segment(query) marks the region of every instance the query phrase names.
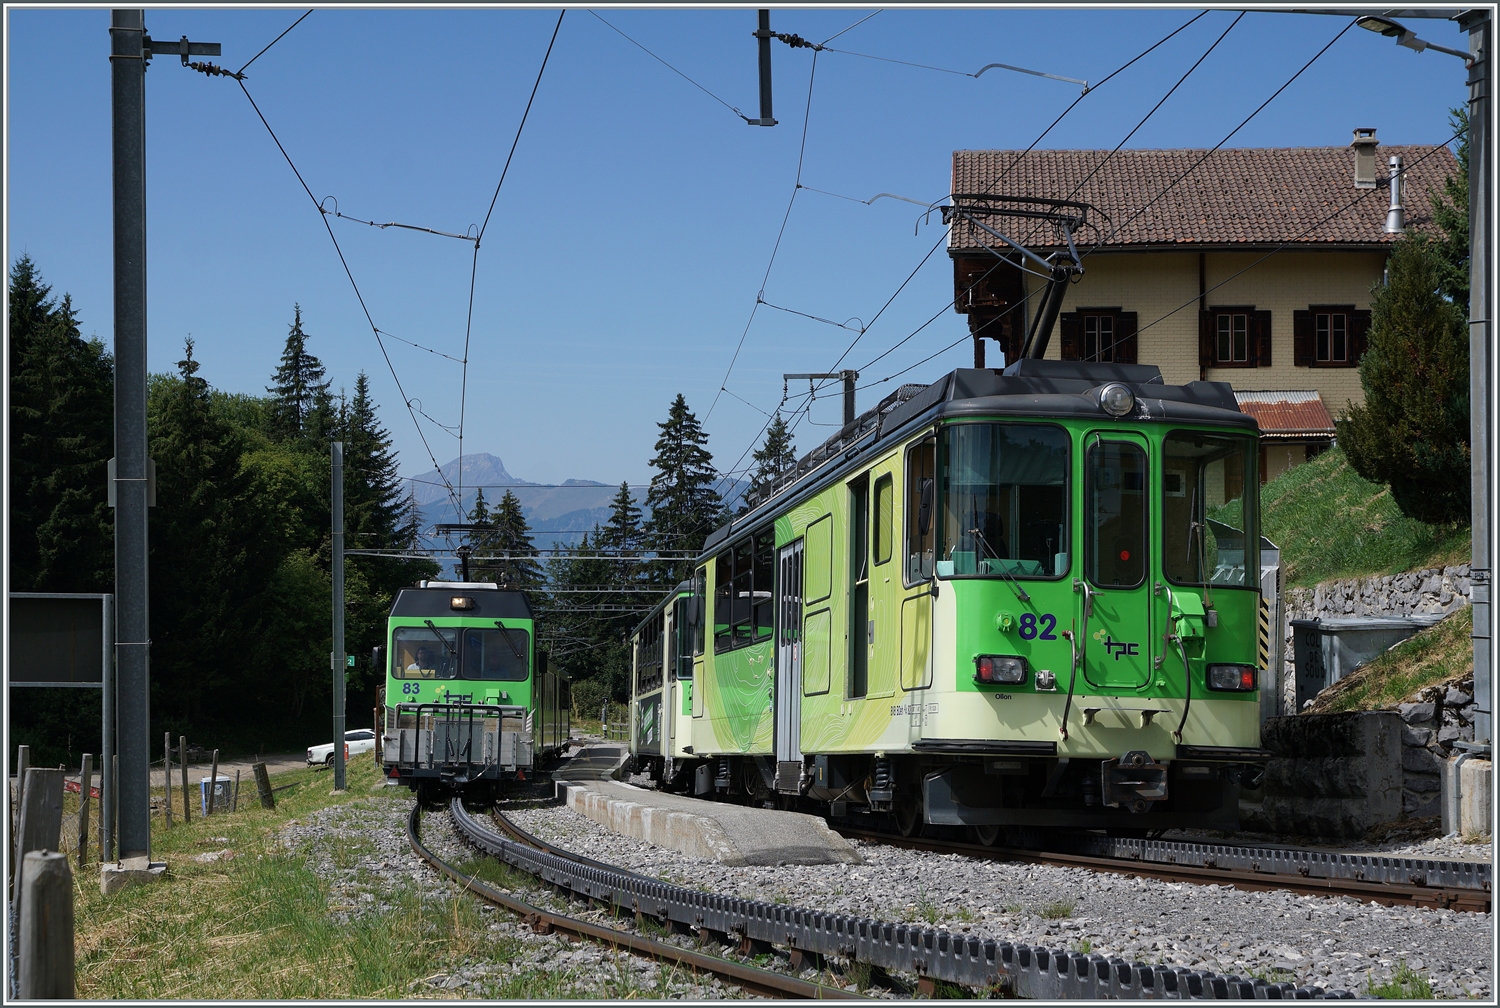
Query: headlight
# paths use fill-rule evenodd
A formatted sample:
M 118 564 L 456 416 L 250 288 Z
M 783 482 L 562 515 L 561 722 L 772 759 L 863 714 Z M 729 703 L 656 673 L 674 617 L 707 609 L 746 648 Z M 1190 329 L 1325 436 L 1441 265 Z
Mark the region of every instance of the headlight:
M 1257 688 L 1257 679 L 1256 670 L 1253 666 L 1234 664 L 1216 664 L 1207 666 L 1206 680 L 1209 689 L 1220 691 L 1250 691 Z
M 1126 415 L 1133 409 L 1135 401 L 1133 392 L 1123 384 L 1112 383 L 1103 387 L 1100 393 L 1100 402 L 1105 411 L 1113 416 L 1118 417 Z
M 1023 657 L 980 655 L 975 657 L 976 672 L 975 681 L 981 683 L 1016 685 L 1024 682 L 1026 677 L 1026 661 Z

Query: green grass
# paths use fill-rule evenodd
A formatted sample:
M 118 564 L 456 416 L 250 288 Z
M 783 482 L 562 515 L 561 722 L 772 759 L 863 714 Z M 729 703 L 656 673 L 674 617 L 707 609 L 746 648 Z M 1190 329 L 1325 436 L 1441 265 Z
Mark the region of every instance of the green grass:
M 1076 905 L 1073 901 L 1056 900 L 1044 904 L 1035 911 L 1038 916 L 1048 920 L 1065 919 L 1071 917 Z
M 1330 713 L 1388 708 L 1432 685 L 1462 678 L 1473 671 L 1472 608 L 1466 606 L 1435 625 L 1402 642 L 1323 692 L 1307 713 Z
M 1339 449 L 1333 448 L 1309 463 L 1292 467 L 1262 488 L 1262 533 L 1281 549 L 1288 586 L 1309 586 L 1334 578 L 1389 574 L 1462 562 L 1468 558 L 1470 547 L 1469 527 L 1431 526 L 1400 514 L 1387 488 L 1367 482 L 1355 473 Z
M 1428 978 L 1410 969 L 1402 959 L 1390 981 L 1375 986 L 1367 975 L 1366 991 L 1369 996 L 1384 999 L 1409 1000 L 1431 1000 L 1434 996 Z

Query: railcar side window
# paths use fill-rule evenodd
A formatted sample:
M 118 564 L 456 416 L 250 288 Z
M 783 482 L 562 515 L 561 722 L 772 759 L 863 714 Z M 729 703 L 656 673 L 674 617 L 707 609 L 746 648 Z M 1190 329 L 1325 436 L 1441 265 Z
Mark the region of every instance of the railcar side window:
M 920 442 L 909 450 L 907 458 L 906 523 L 907 560 L 906 579 L 908 584 L 930 579 L 934 570 L 934 545 L 936 534 L 936 441 L 930 438 Z
M 943 430 L 940 459 L 941 507 L 939 558 L 935 564 L 937 576 L 970 575 L 1025 578 L 1052 578 L 1067 573 L 1069 556 L 1067 547 L 1069 438 L 1062 428 L 1037 424 L 968 423 L 954 425 Z
M 1087 566 L 1089 581 L 1102 588 L 1135 587 L 1143 582 L 1146 565 L 1146 455 L 1138 446 L 1125 442 L 1092 440 L 1087 450 L 1087 497 L 1085 514 L 1088 530 Z
M 874 546 L 874 563 L 878 565 L 888 562 L 892 557 L 893 519 L 894 504 L 893 495 L 893 478 L 888 473 L 877 480 L 875 489 Z
M 664 613 L 658 613 L 644 624 L 640 629 L 636 640 L 635 669 L 637 690 L 642 691 L 653 689 L 662 683 Z
M 774 531 L 769 529 L 735 542 L 716 558 L 715 623 L 715 652 L 723 652 L 745 646 L 753 642 L 769 638 L 772 632 L 774 565 Z
M 706 621 L 706 599 L 707 567 L 699 567 L 696 571 L 692 589 L 693 593 L 689 611 L 690 641 L 691 654 L 695 657 L 705 653 Z M 684 678 L 691 677 L 690 667 L 684 674 Z
M 1254 587 L 1258 584 L 1258 551 L 1251 549 L 1247 559 L 1246 543 L 1258 541 L 1258 480 L 1255 468 L 1258 454 L 1251 438 L 1175 431 L 1164 440 L 1162 501 L 1164 570 L 1168 578 L 1177 584 Z
M 458 646 L 458 630 L 454 628 L 440 628 L 436 631 L 425 627 L 401 627 L 394 630 L 392 646 L 392 677 L 404 679 L 452 679 L 458 677 L 458 662 L 452 657 Z

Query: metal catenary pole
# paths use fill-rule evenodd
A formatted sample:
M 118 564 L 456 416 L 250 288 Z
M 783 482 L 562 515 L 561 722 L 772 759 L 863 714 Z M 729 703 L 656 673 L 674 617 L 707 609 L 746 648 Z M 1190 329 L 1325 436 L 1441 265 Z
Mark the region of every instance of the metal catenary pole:
M 1491 631 L 1491 568 L 1493 449 L 1490 431 L 1493 390 L 1491 335 L 1493 328 L 1491 277 L 1490 214 L 1492 210 L 1493 163 L 1490 148 L 1491 138 L 1490 63 L 1492 20 L 1490 10 L 1473 10 L 1458 19 L 1469 35 L 1469 76 L 1470 320 L 1471 484 L 1472 532 L 1471 576 L 1473 613 L 1474 691 L 1476 706 L 1474 733 L 1475 743 L 1488 743 L 1491 738 L 1493 642 Z
M 343 443 L 332 442 L 332 650 L 330 658 L 333 674 L 333 723 L 334 739 L 333 758 L 335 790 L 344 790 L 346 786 L 346 769 L 344 752 L 346 663 L 345 656 L 344 541 L 343 490 Z
M 143 9 L 111 11 L 112 149 L 113 162 L 115 430 L 115 541 L 117 621 L 117 744 L 121 767 L 118 784 L 119 857 L 150 856 L 148 733 L 149 723 L 148 500 L 147 373 L 145 166 L 145 30 Z

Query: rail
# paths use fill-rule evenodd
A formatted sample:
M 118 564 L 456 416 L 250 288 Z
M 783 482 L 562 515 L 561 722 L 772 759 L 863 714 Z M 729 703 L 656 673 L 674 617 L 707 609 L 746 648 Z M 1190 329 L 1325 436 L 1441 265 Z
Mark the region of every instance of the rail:
M 1354 994 L 1167 966 L 1129 963 L 1117 958 L 986 939 L 907 924 L 892 923 L 688 889 L 566 852 L 530 836 L 496 812 L 496 819 L 515 839 L 508 839 L 478 821 L 455 798 L 449 811 L 460 834 L 482 851 L 583 898 L 611 904 L 640 917 L 654 918 L 666 927 L 737 937 L 748 947 L 778 946 L 804 954 L 839 956 L 886 970 L 917 973 L 926 987 L 938 980 L 1033 999 L 1353 999 Z

